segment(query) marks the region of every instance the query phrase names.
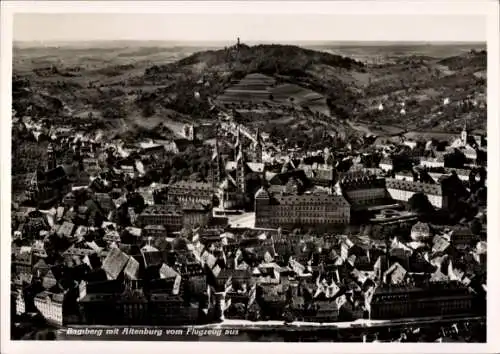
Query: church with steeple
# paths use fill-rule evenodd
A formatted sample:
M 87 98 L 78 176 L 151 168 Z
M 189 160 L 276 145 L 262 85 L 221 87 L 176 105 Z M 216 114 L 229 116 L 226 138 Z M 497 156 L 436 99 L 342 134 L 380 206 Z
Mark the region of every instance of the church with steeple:
M 469 133 L 467 125 L 467 120 L 465 120 L 464 123 L 463 129 L 461 133 L 461 142 L 464 146 L 467 145 L 468 141 Z
M 245 202 L 245 197 L 247 193 L 247 182 L 246 178 L 249 173 L 256 173 L 263 178 L 265 170 L 265 166 L 262 161 L 263 145 L 259 131 L 257 131 L 254 145 L 247 147 L 242 139 L 241 129 L 237 127 L 235 143 L 231 146 L 233 158 L 224 160 L 220 153 L 220 141 L 216 139 L 211 161 L 210 179 L 219 203 L 219 208 L 225 210 L 234 210 L 243 207 Z
M 472 134 L 465 118 L 463 128 L 459 137 L 455 139 L 447 149 L 449 150 L 453 150 L 455 149 L 463 153 L 465 157 L 469 160 L 469 164 L 474 165 L 476 164 L 478 159 L 478 155 L 485 151 L 486 145 L 486 140 L 485 136 L 477 134 Z
M 57 201 L 62 198 L 65 194 L 69 192 L 70 187 L 67 173 L 63 166 L 57 164 L 56 152 L 53 145 L 49 144 L 47 148 L 47 164 L 45 169 L 41 166 L 38 167 L 33 177 L 26 193 L 29 201 L 40 208 L 44 208 L 52 206 Z
M 485 146 L 485 139 L 483 136 L 476 134 L 472 134 L 472 133 L 468 125 L 467 119 L 464 119 L 463 129 L 462 130 L 459 138 L 455 139 L 451 145 L 452 148 L 467 148 L 472 149 L 481 148 Z

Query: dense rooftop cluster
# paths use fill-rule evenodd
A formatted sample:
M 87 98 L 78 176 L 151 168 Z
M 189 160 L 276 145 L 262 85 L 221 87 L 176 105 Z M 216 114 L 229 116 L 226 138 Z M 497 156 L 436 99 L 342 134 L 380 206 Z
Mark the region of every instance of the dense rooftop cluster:
M 36 313 L 57 327 L 71 324 L 114 325 L 179 325 L 222 322 L 227 320 L 332 323 L 366 321 L 418 320 L 428 318 L 484 316 L 486 291 L 486 138 L 471 134 L 466 125 L 458 139 L 440 145 L 433 141 L 418 142 L 406 140 L 389 144 L 376 142 L 362 152 L 352 148 L 315 150 L 286 148 L 273 137 L 237 122 L 233 112 L 220 107 L 219 120 L 202 128 L 209 133 L 197 134 L 195 125 L 186 125 L 184 139 L 129 142 L 105 136 L 96 130 L 78 131 L 69 127 L 49 127 L 27 116 L 13 122 L 21 137 L 44 147 L 44 158 L 32 172 L 23 198 L 12 204 L 12 298 L 16 314 Z M 219 99 L 227 101 L 242 90 L 256 90 L 272 102 L 267 86 L 275 84 L 264 75 L 252 74 L 233 86 Z M 346 66 L 359 65 L 337 57 L 321 56 L 317 60 L 335 60 Z M 190 152 L 196 153 L 198 171 L 187 161 Z

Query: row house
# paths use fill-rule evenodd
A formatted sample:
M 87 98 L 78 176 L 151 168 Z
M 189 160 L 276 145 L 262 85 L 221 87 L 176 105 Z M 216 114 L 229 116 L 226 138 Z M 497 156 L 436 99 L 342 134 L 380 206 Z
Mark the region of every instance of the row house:
M 290 194 L 275 194 L 271 195 L 266 189 L 262 188 L 255 194 L 255 227 L 262 228 L 277 228 L 287 225 L 291 226 L 300 224 L 313 226 L 318 225 L 350 224 L 350 205 L 343 196 L 332 195 L 328 194 L 319 194 L 315 195 L 311 194 L 296 195 Z
M 470 314 L 472 310 L 473 295 L 466 286 L 456 282 L 435 282 L 423 287 L 418 287 L 411 285 L 404 284 L 400 285 L 386 285 L 378 287 L 372 297 L 370 318 L 376 320 L 385 320 L 407 318 L 411 318 L 453 315 Z
M 214 191 L 213 186 L 209 183 L 185 181 L 181 181 L 168 185 L 168 190 L 167 195 L 168 199 L 172 202 L 191 202 L 211 204 L 213 199 Z
M 406 202 L 416 193 L 424 193 L 428 198 L 430 203 L 437 208 L 443 208 L 445 200 L 441 186 L 438 184 L 432 184 L 420 182 L 400 180 L 391 178 L 387 178 L 386 183 L 387 191 L 394 200 Z
M 138 215 L 137 222 L 138 226 L 153 225 L 160 225 L 164 226 L 167 232 L 176 232 L 181 230 L 183 226 L 183 213 L 174 206 L 172 205 L 152 205 L 146 207 L 142 212 L 142 213 Z

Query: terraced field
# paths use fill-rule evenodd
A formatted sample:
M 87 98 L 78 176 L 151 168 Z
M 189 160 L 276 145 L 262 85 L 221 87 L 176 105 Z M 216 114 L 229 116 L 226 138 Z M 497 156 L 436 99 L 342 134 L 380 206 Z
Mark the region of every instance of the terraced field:
M 240 81 L 235 83 L 225 90 L 223 94 L 218 96 L 216 100 L 219 103 L 225 105 L 236 104 L 257 104 L 265 102 L 272 103 L 271 91 L 271 87 L 275 85 L 276 83 L 275 79 L 265 75 L 259 74 L 249 74 Z
M 307 107 L 313 111 L 329 115 L 329 110 L 326 104 L 326 100 L 324 96 L 316 92 L 291 83 L 276 84 L 276 79 L 262 74 L 249 74 L 240 81 L 235 83 L 225 90 L 224 93 L 217 97 L 217 103 L 224 105 L 260 105 L 264 104 L 274 106 L 290 106 L 294 105 L 303 107 Z

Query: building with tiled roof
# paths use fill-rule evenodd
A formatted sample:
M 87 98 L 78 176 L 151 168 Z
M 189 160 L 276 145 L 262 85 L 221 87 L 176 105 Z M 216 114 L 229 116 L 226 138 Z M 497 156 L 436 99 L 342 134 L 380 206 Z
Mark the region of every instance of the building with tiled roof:
M 379 286 L 375 291 L 372 298 L 370 306 L 370 318 L 375 320 L 425 317 L 468 314 L 472 311 L 472 306 L 473 296 L 467 287 L 457 282 L 433 282 L 424 287 L 419 287 L 405 284 L 399 285 L 389 285 Z
M 433 206 L 440 208 L 444 207 L 444 201 L 442 186 L 439 184 L 434 184 L 412 181 L 399 180 L 394 178 L 388 178 L 386 181 L 387 190 L 393 199 L 396 200 L 406 202 L 416 193 L 422 193 L 426 195 Z
M 418 222 L 412 226 L 411 232 L 411 236 L 412 240 L 417 241 L 423 241 L 428 239 L 431 235 L 431 231 L 429 225 L 426 223 L 420 222 Z
M 478 237 L 473 233 L 470 227 L 466 226 L 457 226 L 451 228 L 451 232 L 450 239 L 452 245 L 456 247 L 462 247 L 469 246 L 478 241 Z
M 124 269 L 129 259 L 129 256 L 121 251 L 121 250 L 117 248 L 112 248 L 109 252 L 102 265 L 102 269 L 105 271 L 107 276 L 109 280 L 114 280 L 118 278 L 118 277 Z
M 198 226 L 203 226 L 207 224 L 210 218 L 211 212 L 211 204 L 207 203 L 195 202 L 181 202 L 180 206 L 183 212 L 183 223 L 184 227 L 192 228 Z
M 142 226 L 149 225 L 163 225 L 168 232 L 172 232 L 181 231 L 183 224 L 183 215 L 182 211 L 177 206 L 168 204 L 170 205 L 151 205 L 146 207 L 138 217 L 137 220 L 138 225 Z
M 393 167 L 393 163 L 392 159 L 388 157 L 383 157 L 385 158 L 382 158 L 379 164 L 379 168 L 386 172 L 392 171 Z
M 345 198 L 354 210 L 367 209 L 367 208 L 384 206 L 385 205 L 389 205 L 393 206 L 394 204 L 390 196 L 387 192 L 385 184 L 385 180 L 374 175 L 368 175 L 366 174 L 361 177 L 354 177 L 356 178 L 346 177 L 342 178 L 339 182 L 340 191 Z
M 219 203 L 218 207 L 226 210 L 236 209 L 242 206 L 244 199 L 244 195 L 241 190 L 236 180 L 229 174 L 219 185 L 216 192 Z
M 68 222 L 64 222 L 57 230 L 57 235 L 61 237 L 63 237 L 70 238 L 73 234 L 73 233 L 75 226 L 73 223 Z
M 162 252 L 151 246 L 147 245 L 141 249 L 141 253 L 143 260 L 144 266 L 147 268 L 151 267 L 155 267 L 160 268 L 163 263 L 163 256 Z
M 28 198 L 34 202 L 40 207 L 49 207 L 54 204 L 57 200 L 61 199 L 65 194 L 69 192 L 69 181 L 63 166 L 55 166 L 55 159 L 53 152 L 49 152 L 49 159 L 53 159 L 53 161 L 49 161 L 49 168 L 45 170 L 39 168 L 35 173 L 31 181 L 27 194 Z
M 360 168 L 358 169 L 351 169 L 345 172 L 339 173 L 338 175 L 338 179 L 339 181 L 346 180 L 354 180 L 359 179 L 365 177 L 375 176 L 379 176 L 379 177 L 383 175 L 383 170 L 379 168 Z
M 426 171 L 436 182 L 439 181 L 442 176 L 446 175 L 450 175 L 454 172 L 455 172 L 457 176 L 461 181 L 468 182 L 472 171 L 471 170 L 454 168 L 442 167 L 444 168 L 430 168 L 426 169 Z
M 315 185 L 319 185 L 327 187 L 331 186 L 334 182 L 335 178 L 335 169 L 331 166 L 318 164 L 310 165 L 305 164 L 301 164 L 298 168 L 304 171 L 308 179 L 312 181 Z
M 80 257 L 88 256 L 92 254 L 96 254 L 100 252 L 101 249 L 94 243 L 96 242 L 82 242 L 82 241 L 74 244 L 70 246 L 67 250 L 62 253 L 63 256 L 69 255 L 70 256 L 82 256 Z
M 148 324 L 159 325 L 184 325 L 195 324 L 198 318 L 199 312 L 198 306 L 194 306 L 191 304 L 186 304 L 184 300 L 180 295 L 176 295 L 171 292 L 162 291 L 160 292 L 154 292 L 149 295 L 148 309 L 149 315 Z
M 408 181 L 408 180 L 412 181 L 415 177 L 415 173 L 413 171 L 405 170 L 401 170 L 394 174 L 394 178 L 398 180 Z
M 115 210 L 115 205 L 109 193 L 95 193 L 94 195 L 97 202 L 102 209 L 107 213 L 111 212 L 111 211 Z
M 285 226 L 302 225 L 321 225 L 348 224 L 350 221 L 350 205 L 343 196 L 327 194 L 272 194 L 262 187 L 255 195 L 255 226 L 262 228 L 276 228 Z
M 420 159 L 420 165 L 426 167 L 432 168 L 439 167 L 444 167 L 444 157 L 442 154 L 438 154 L 434 156 L 430 156 L 422 157 Z
M 135 281 L 139 279 L 140 264 L 134 257 L 129 257 L 128 261 L 124 269 L 124 274 L 126 279 L 133 281 Z
M 165 237 L 167 234 L 166 228 L 162 225 L 146 225 L 143 230 L 143 238 L 146 239 L 150 237 L 154 239 L 160 238 L 161 237 Z
M 181 181 L 168 185 L 167 197 L 170 201 L 177 202 L 191 202 L 212 203 L 214 193 L 214 189 L 211 183 L 207 183 L 190 181 Z
M 45 319 L 50 323 L 60 326 L 64 325 L 67 321 L 67 311 L 64 300 L 66 296 L 67 292 L 66 291 L 58 293 L 55 293 L 47 291 L 43 291 L 35 296 L 34 303 L 36 308 Z
M 383 276 L 383 280 L 385 284 L 401 284 L 405 280 L 407 272 L 403 266 L 396 262 L 384 272 Z

